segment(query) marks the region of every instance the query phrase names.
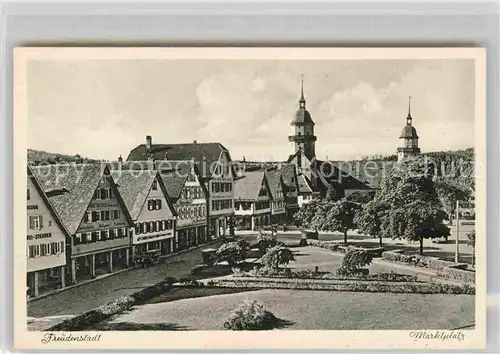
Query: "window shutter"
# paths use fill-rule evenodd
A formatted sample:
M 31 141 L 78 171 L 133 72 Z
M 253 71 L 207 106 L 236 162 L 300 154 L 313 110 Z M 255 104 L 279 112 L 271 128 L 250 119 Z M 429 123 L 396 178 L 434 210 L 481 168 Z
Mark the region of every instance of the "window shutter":
M 64 253 L 65 251 L 64 245 L 64 241 L 60 241 L 60 253 Z
M 110 199 L 113 198 L 113 192 L 112 188 L 109 188 L 109 197 Z
M 56 254 L 57 253 L 56 251 L 57 243 L 53 242 L 50 243 L 51 252 L 52 254 Z
M 157 206 L 158 204 L 157 208 L 159 211 L 162 207 L 162 200 L 160 199 L 161 200 L 157 200 Z
M 39 219 L 39 227 L 40 229 L 43 228 L 43 218 L 40 214 Z

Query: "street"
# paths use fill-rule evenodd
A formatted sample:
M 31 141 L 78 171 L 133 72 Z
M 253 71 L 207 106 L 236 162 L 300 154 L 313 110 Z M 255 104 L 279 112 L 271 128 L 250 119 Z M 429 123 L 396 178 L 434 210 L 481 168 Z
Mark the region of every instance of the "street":
M 203 248 L 217 247 L 217 245 L 212 244 L 177 255 L 174 255 L 166 259 L 161 263 L 148 268 L 140 268 L 131 270 L 104 278 L 39 299 L 29 302 L 27 306 L 28 317 L 38 317 L 72 315 L 77 315 L 85 312 L 112 301 L 124 295 L 130 294 L 150 285 L 163 281 L 167 276 L 171 277 L 180 278 L 190 275 L 190 270 L 196 265 L 202 263 L 202 252 Z

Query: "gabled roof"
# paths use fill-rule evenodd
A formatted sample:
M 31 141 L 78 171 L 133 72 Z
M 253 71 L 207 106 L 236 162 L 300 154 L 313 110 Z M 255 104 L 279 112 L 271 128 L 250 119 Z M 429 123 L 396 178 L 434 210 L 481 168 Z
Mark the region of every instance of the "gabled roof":
M 229 162 L 231 161 L 228 150 L 220 143 L 190 143 L 186 144 L 152 144 L 151 150 L 148 150 L 145 144 L 139 145 L 131 151 L 126 161 L 146 161 L 150 156 L 155 160 L 194 160 L 202 177 L 211 177 L 213 173 L 212 170 L 215 162 L 219 161 L 221 154 L 225 153 Z
M 198 176 L 196 165 L 193 160 L 187 160 L 173 161 L 167 160 L 169 161 L 157 161 L 156 165 L 161 178 L 166 188 L 168 194 L 173 202 L 177 201 L 191 172 Z M 203 183 L 200 184 L 206 195 L 206 192 Z
M 308 194 L 313 193 L 313 190 L 311 182 L 302 174 L 300 174 L 299 176 L 298 174 L 299 193 L 302 194 Z
M 262 183 L 265 183 L 265 172 L 260 170 L 256 171 L 251 171 L 247 172 L 240 178 L 236 180 L 234 190 L 234 196 L 235 200 L 252 201 L 257 201 Z
M 279 170 L 271 169 L 273 170 L 268 170 L 266 173 L 267 181 L 268 181 L 272 197 L 274 199 L 278 197 L 278 191 L 281 189 L 283 181 L 282 178 L 281 173 Z
M 76 232 L 91 201 L 95 190 L 101 178 L 105 175 L 110 175 L 108 165 L 100 163 L 95 163 L 91 164 L 67 164 L 32 166 L 33 173 L 39 181 L 41 186 L 60 217 L 62 222 L 71 234 Z M 127 211 L 121 196 L 117 192 L 117 198 L 124 208 L 127 219 L 132 222 L 131 218 Z
M 27 168 L 28 178 L 30 178 L 35 188 L 41 197 L 45 205 L 46 205 L 58 226 L 59 226 L 65 236 L 69 236 L 69 231 L 63 223 L 59 215 L 49 200 L 46 194 L 41 187 L 40 183 L 33 172 L 32 167 L 28 165 Z
M 137 220 L 151 188 L 152 184 L 156 177 L 157 173 L 152 173 L 148 170 L 137 171 L 129 170 L 115 170 L 111 172 L 118 189 L 133 220 Z
M 139 171 L 131 169 L 112 170 L 112 176 L 133 220 L 137 220 L 149 194 L 154 180 L 157 179 L 159 187 L 162 191 L 169 207 L 174 216 L 177 214 L 170 199 L 166 188 L 161 179 L 159 173 L 155 170 L 145 169 L 139 172 Z
M 283 180 L 284 184 L 288 187 L 294 187 L 298 188 L 297 177 L 297 175 L 295 165 L 287 163 L 285 164 L 286 163 L 279 165 L 279 171 L 280 171 L 283 178 Z

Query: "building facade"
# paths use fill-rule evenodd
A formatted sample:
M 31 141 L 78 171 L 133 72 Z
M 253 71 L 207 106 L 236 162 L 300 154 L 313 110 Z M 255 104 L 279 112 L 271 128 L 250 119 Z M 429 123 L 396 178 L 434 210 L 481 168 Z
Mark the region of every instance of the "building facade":
M 260 170 L 256 171 L 248 171 L 240 178 L 235 182 L 235 224 L 237 228 L 245 230 L 256 230 L 271 225 L 271 211 L 272 195 L 265 171 Z
M 272 199 L 271 204 L 271 224 L 277 225 L 286 223 L 286 217 L 285 196 L 284 192 L 285 186 L 280 171 L 276 169 L 272 169 L 267 171 L 266 175 L 269 185 Z
M 152 144 L 152 136 L 146 136 L 146 144 L 142 144 L 132 149 L 126 161 L 154 160 L 152 161 L 188 161 L 193 160 L 196 166 L 201 182 L 208 193 L 208 197 L 206 206 L 208 222 L 208 237 L 215 239 L 225 236 L 232 233 L 231 227 L 234 214 L 234 173 L 229 152 L 221 143 L 201 143 L 195 142 L 188 144 Z
M 133 260 L 137 257 L 142 257 L 152 253 L 157 253 L 161 255 L 167 255 L 174 252 L 175 246 L 176 222 L 176 212 L 171 202 L 166 189 L 161 179 L 157 170 L 146 169 L 144 170 L 128 170 L 122 169 L 112 171 L 112 176 L 125 203 L 135 226 L 131 246 Z
M 299 206 L 298 202 L 299 192 L 298 177 L 296 168 L 294 164 L 284 163 L 279 166 L 279 170 L 282 176 L 285 188 L 284 190 L 285 202 L 286 220 L 288 224 L 294 224 L 294 214 L 299 211 Z
M 101 274 L 110 273 L 128 266 L 130 257 L 130 245 L 133 232 L 133 222 L 113 180 L 108 167 L 102 164 L 66 165 L 36 166 L 33 170 L 48 198 L 61 218 L 70 235 L 70 243 L 68 249 L 68 265 L 66 271 L 73 284 L 84 279 L 93 278 Z
M 66 286 L 65 272 L 66 260 L 66 239 L 68 235 L 67 231 L 60 221 L 59 218 L 29 167 L 28 167 L 27 190 L 27 291 L 29 297 L 36 297 L 45 292 Z
M 169 161 L 156 161 L 156 165 L 169 197 L 172 202 L 177 214 L 175 242 L 174 243 L 174 251 L 181 250 L 197 245 L 208 242 L 209 238 L 207 227 L 208 216 L 207 215 L 207 204 L 208 194 L 198 172 L 197 167 L 193 160 L 182 161 L 167 160 Z
M 411 98 L 410 98 L 408 110 L 408 115 L 406 119 L 406 124 L 403 129 L 399 138 L 401 143 L 397 150 L 397 154 L 398 162 L 402 161 L 404 158 L 418 155 L 420 154 L 420 150 L 418 142 L 419 138 L 417 132 L 415 128 L 412 124 L 411 107 Z

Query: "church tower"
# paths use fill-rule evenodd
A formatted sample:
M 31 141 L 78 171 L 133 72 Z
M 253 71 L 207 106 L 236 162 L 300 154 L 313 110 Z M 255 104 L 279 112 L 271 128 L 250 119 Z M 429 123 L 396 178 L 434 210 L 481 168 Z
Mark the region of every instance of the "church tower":
M 301 94 L 299 101 L 299 109 L 296 111 L 295 116 L 291 124 L 295 130 L 295 134 L 289 137 L 289 141 L 294 143 L 294 153 L 296 153 L 300 150 L 311 162 L 315 157 L 315 143 L 317 138 L 314 134 L 314 126 L 315 124 L 312 120 L 310 114 L 306 109 L 306 101 L 304 97 L 303 83 L 303 79 L 302 77 Z
M 406 125 L 403 129 L 401 134 L 399 138 L 401 140 L 401 144 L 397 150 L 398 162 L 402 161 L 405 157 L 410 156 L 415 156 L 420 154 L 420 149 L 418 146 L 418 138 L 417 132 L 415 128 L 412 124 L 411 107 L 411 96 L 409 99 L 409 104 L 408 115 L 406 119 Z

